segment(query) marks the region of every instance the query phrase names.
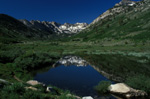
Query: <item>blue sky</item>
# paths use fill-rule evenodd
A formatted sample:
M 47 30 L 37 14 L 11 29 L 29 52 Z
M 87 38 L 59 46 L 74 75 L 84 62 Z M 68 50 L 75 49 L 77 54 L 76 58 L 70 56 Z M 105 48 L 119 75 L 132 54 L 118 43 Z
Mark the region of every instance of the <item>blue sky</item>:
M 0 3 L 0 13 L 8 14 L 9 15 L 14 17 L 18 19 L 36 20 L 45 21 L 55 21 L 61 23 L 65 23 L 65 22 L 69 23 L 84 22 L 90 23 L 97 17 L 101 14 L 108 9 L 112 7 L 117 3 L 121 1 L 122 0 L 1 0 Z

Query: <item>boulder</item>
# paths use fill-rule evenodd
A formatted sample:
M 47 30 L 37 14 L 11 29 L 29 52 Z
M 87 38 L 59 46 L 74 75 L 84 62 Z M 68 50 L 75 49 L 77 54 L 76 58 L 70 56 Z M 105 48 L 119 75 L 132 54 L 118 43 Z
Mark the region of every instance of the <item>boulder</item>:
M 30 87 L 26 87 L 24 88 L 28 90 L 29 89 L 35 91 L 39 90 L 38 89 L 31 86 Z
M 47 87 L 46 90 L 46 92 L 51 92 L 57 94 L 59 94 L 57 90 L 56 90 L 52 87 Z
M 121 94 L 125 93 L 129 93 L 130 91 L 130 87 L 123 83 L 117 83 L 119 84 L 114 84 L 110 85 L 109 90 L 110 92 L 117 93 L 123 93 Z
M 35 86 L 33 85 L 43 84 L 35 80 L 30 80 L 25 83 Z
M 9 84 L 9 82 L 3 79 L 0 79 L 0 83 L 7 84 Z
M 84 96 L 86 97 L 82 97 L 82 99 L 95 99 L 90 96 Z
M 128 99 L 135 97 L 133 98 L 138 97 L 143 97 L 147 96 L 147 93 L 141 90 L 138 90 L 134 89 L 123 83 L 116 83 L 118 84 L 114 84 L 110 85 L 108 89 L 109 89 L 110 93 L 115 94 L 122 97 L 126 98 L 130 98 Z

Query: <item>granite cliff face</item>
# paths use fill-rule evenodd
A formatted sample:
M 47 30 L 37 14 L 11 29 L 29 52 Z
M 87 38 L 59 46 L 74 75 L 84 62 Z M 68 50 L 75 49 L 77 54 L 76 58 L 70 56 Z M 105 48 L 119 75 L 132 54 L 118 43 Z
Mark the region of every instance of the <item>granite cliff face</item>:
M 123 0 L 117 5 L 123 5 L 128 6 L 132 6 L 136 4 L 136 2 L 131 0 Z
M 39 30 L 43 30 L 49 32 L 47 31 L 52 31 L 58 34 L 66 33 L 67 34 L 74 34 L 79 32 L 86 28 L 88 24 L 86 23 L 78 23 L 72 24 L 66 23 L 62 24 L 55 22 L 42 21 L 34 20 L 30 21 L 23 19 L 21 20 L 20 20 L 23 24 L 31 28 L 37 29 Z
M 78 23 L 72 24 L 66 23 L 61 25 L 60 24 L 59 29 L 63 31 L 61 32 L 68 33 L 77 33 L 81 31 L 87 27 L 89 25 L 86 23 Z

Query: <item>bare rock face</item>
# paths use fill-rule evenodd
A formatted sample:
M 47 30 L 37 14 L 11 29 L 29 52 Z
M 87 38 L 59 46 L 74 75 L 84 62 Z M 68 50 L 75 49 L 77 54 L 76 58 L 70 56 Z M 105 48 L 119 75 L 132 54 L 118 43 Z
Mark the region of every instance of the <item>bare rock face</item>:
M 78 23 L 72 24 L 66 23 L 62 24 L 55 22 L 41 21 L 37 20 L 33 20 L 29 21 L 25 19 L 20 19 L 22 20 L 18 20 L 20 21 L 25 25 L 31 28 L 40 30 L 50 32 L 48 31 L 52 31 L 58 34 L 66 33 L 67 34 L 72 34 L 77 33 L 81 31 L 87 27 L 89 25 L 86 23 Z
M 135 3 L 135 1 L 129 0 L 123 0 L 118 4 L 122 5 L 133 6 Z
M 86 27 L 89 27 L 94 24 L 101 21 L 102 20 L 109 17 L 110 16 L 112 16 L 123 12 L 127 9 L 128 9 L 129 6 L 132 6 L 136 4 L 136 2 L 131 0 L 123 0 L 118 3 L 112 8 L 106 11 L 98 17 L 91 23 Z
M 61 30 L 65 33 L 76 33 L 81 31 L 86 28 L 86 26 L 89 24 L 85 23 L 80 23 L 72 24 L 66 23 L 59 26 L 60 31 Z
M 148 96 L 147 95 L 147 93 L 141 90 L 138 90 L 134 89 L 123 83 L 119 83 L 117 84 L 113 84 L 109 86 L 109 91 L 114 94 L 118 95 L 127 99 L 131 99 L 135 98 L 138 99 L 136 98 L 140 99 L 142 97 Z M 139 96 L 140 98 L 138 98 Z

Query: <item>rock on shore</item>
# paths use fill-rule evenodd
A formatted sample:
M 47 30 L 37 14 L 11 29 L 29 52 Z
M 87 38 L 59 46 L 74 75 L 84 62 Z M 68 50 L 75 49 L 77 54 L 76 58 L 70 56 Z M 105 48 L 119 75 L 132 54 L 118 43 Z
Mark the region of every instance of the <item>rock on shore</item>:
M 139 97 L 143 97 L 147 96 L 147 93 L 145 91 L 139 90 L 134 89 L 123 83 L 119 83 L 117 84 L 113 84 L 109 86 L 109 91 L 113 94 L 115 94 L 123 97 L 129 99 L 134 98 L 137 97 L 135 98 Z

